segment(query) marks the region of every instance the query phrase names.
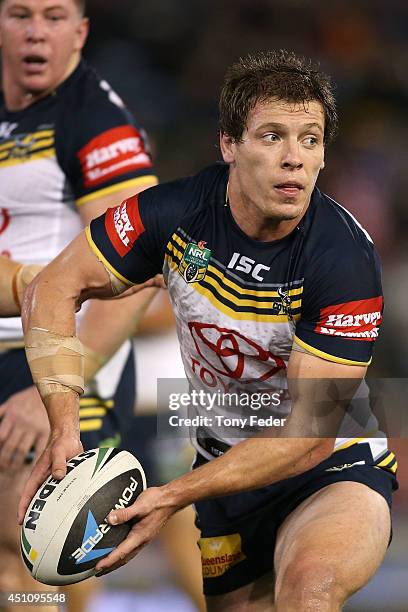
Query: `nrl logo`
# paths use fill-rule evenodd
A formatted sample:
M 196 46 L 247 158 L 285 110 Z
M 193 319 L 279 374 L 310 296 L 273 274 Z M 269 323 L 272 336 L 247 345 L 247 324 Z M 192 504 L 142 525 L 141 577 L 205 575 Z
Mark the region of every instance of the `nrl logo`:
M 198 282 L 204 279 L 209 263 L 211 255 L 211 250 L 204 247 L 207 242 L 199 241 L 198 244 L 193 243 L 189 243 L 184 251 L 183 257 L 180 263 L 178 270 L 179 273 L 187 283 L 191 283 Z

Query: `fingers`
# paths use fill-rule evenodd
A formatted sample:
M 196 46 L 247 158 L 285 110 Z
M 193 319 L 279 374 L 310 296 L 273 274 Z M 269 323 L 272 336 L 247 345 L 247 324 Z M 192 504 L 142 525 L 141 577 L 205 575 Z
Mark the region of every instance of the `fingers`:
M 67 458 L 65 448 L 63 445 L 59 444 L 53 446 L 51 450 L 51 461 L 52 465 L 51 469 L 53 477 L 57 480 L 61 480 L 66 476 L 66 472 L 67 468 L 66 463 Z
M 146 542 L 140 542 L 140 535 L 134 527 L 130 532 L 126 539 L 121 542 L 110 554 L 99 562 L 98 563 L 95 568 L 97 573 L 103 572 L 104 574 L 112 571 L 124 565 L 138 553 L 143 548 Z
M 151 509 L 151 506 L 147 504 L 144 500 L 145 493 L 142 493 L 136 501 L 132 505 L 127 508 L 119 509 L 112 510 L 107 517 L 108 523 L 112 525 L 117 525 L 128 522 L 135 519 L 139 519 L 146 516 Z
M 19 502 L 17 518 L 19 524 L 22 524 L 26 511 L 38 489 L 50 473 L 51 463 L 50 455 L 49 451 L 45 451 L 41 456 L 36 463 L 24 488 Z
M 128 508 L 124 509 L 116 510 L 110 512 L 106 520 L 112 525 L 117 525 L 128 522 L 138 516 L 138 510 L 134 508 L 135 504 L 134 504 Z

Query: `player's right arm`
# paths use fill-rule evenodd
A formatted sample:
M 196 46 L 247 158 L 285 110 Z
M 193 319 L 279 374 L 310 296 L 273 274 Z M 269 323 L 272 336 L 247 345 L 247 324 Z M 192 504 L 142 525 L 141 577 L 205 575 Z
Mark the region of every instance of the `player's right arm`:
M 79 427 L 79 396 L 83 388 L 83 357 L 80 343 L 75 336 L 75 313 L 86 298 L 110 298 L 115 292 L 108 272 L 92 251 L 83 231 L 35 279 L 25 293 L 22 311 L 22 319 L 25 335 L 27 355 L 34 379 L 47 410 L 51 429 L 48 445 L 34 467 L 21 498 L 18 517 L 21 523 L 25 510 L 39 486 L 51 471 L 56 479 L 65 476 L 67 459 L 82 451 Z M 61 371 L 63 375 L 61 385 Z

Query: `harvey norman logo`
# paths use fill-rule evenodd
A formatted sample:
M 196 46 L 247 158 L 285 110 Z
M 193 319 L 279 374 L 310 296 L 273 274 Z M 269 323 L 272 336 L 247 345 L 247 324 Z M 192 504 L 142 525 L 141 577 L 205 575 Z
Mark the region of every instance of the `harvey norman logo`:
M 130 222 L 129 217 L 127 211 L 127 202 L 125 201 L 122 205 L 115 209 L 113 217 L 115 228 L 118 235 L 122 243 L 127 247 L 129 247 L 130 239 L 127 232 L 133 232 L 134 228 Z
M 144 142 L 140 133 L 134 126 L 124 125 L 106 131 L 94 138 L 84 147 L 78 153 L 84 178 L 85 187 L 89 188 L 106 179 L 110 179 L 130 172 L 152 167 L 150 157 L 145 148 Z
M 320 311 L 320 318 L 318 323 L 315 328 L 316 332 L 322 334 L 369 341 L 378 337 L 378 332 L 382 319 L 383 298 L 380 296 L 373 298 L 348 302 L 327 307 Z
M 128 199 L 116 208 L 112 208 L 107 211 L 105 218 L 105 227 L 113 246 L 119 255 L 123 257 L 131 250 L 134 243 L 145 230 L 144 226 L 139 213 L 138 198 L 138 194 Z
M 139 153 L 141 148 L 141 139 L 138 137 L 132 137 L 123 139 L 104 147 L 94 150 L 86 156 L 86 165 L 87 169 L 91 169 L 108 161 L 115 159 L 121 155 L 124 155 L 128 153 Z

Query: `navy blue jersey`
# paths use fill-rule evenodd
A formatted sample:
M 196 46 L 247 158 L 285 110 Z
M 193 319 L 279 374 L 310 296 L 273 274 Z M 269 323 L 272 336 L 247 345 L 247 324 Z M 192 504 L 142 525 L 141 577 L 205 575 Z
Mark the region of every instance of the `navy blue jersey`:
M 343 364 L 365 365 L 369 363 L 381 321 L 383 304 L 379 261 L 370 237 L 347 211 L 316 188 L 306 214 L 289 236 L 270 242 L 258 242 L 244 234 L 233 218 L 226 199 L 228 166 L 217 163 L 195 176 L 154 187 L 126 201 L 91 223 L 88 236 L 91 246 L 117 276 L 129 284 L 140 283 L 160 272 L 164 273 L 175 312 L 183 360 L 188 378 L 199 386 L 209 389 L 221 388 L 230 392 L 252 384 L 263 389 L 271 388 L 284 378 L 294 340 L 303 348 L 325 359 Z
M 313 193 L 309 209 L 295 230 L 285 238 L 271 242 L 258 242 L 246 236 L 236 224 L 226 203 L 227 167 L 220 164 L 205 170 L 196 176 L 155 187 L 125 202 L 94 222 L 91 227 L 92 241 L 120 278 L 127 280 L 129 284 L 139 283 L 167 268 L 179 276 L 169 275 L 169 291 L 181 303 L 187 295 L 198 294 L 200 306 L 204 303 L 201 296 L 220 313 L 224 313 L 233 320 L 266 322 L 279 332 L 283 324 L 293 332 L 283 346 L 278 343 L 272 350 L 286 360 L 294 336 L 309 350 L 330 360 L 342 363 L 368 364 L 381 320 L 383 303 L 379 259 L 369 235 L 346 210 L 316 188 Z

